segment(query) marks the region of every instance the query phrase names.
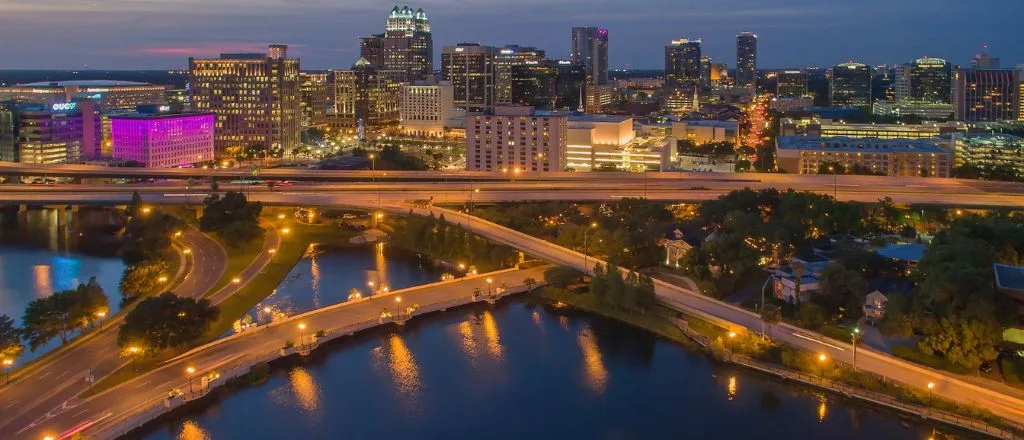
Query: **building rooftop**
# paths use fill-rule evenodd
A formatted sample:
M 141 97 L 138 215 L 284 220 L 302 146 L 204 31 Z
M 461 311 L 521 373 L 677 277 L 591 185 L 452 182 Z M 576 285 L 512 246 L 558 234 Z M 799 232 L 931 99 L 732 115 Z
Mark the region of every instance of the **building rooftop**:
M 628 121 L 632 119 L 631 117 L 602 115 L 596 114 L 571 114 L 566 117 L 571 122 L 593 122 L 616 123 L 620 123 Z
M 1001 289 L 1011 289 L 1024 291 L 1024 267 L 1020 266 L 1014 266 L 998 264 L 993 265 L 997 287 Z
M 689 126 L 702 127 L 729 128 L 735 128 L 739 125 L 737 121 L 709 120 L 682 120 L 675 123 L 684 123 Z
M 777 138 L 777 145 L 780 150 L 818 150 L 879 153 L 889 152 L 896 153 L 939 153 L 948 154 L 948 152 L 937 145 L 932 140 L 924 139 L 881 139 L 873 137 L 863 138 L 835 137 L 782 136 Z
M 144 86 L 153 84 L 141 82 L 107 80 L 71 80 L 67 81 L 49 81 L 20 84 L 19 86 L 32 87 L 65 87 L 69 86 L 82 87 L 101 87 L 124 86 Z
M 892 245 L 876 250 L 875 252 L 887 258 L 911 262 L 918 262 L 923 258 L 926 247 L 921 244 L 905 244 L 901 245 Z
M 148 120 L 183 117 L 208 116 L 214 116 L 215 112 L 189 112 L 167 113 L 139 113 L 116 114 L 108 116 L 112 119 Z

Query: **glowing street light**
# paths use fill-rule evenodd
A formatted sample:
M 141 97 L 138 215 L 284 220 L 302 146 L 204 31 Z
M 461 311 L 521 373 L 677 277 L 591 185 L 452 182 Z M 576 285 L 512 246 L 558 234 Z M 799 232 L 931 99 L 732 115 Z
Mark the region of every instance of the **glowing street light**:
M 588 234 L 590 229 L 595 229 L 598 225 L 596 221 L 590 223 L 589 228 L 584 228 L 584 263 L 583 268 L 585 273 L 588 269 Z
M 238 284 L 241 283 L 241 278 L 239 277 L 235 277 L 230 281 L 234 284 Z
M 933 382 L 928 382 L 927 384 L 927 388 L 929 392 L 929 404 L 931 403 L 933 396 L 933 391 L 935 387 L 935 383 Z
M 177 231 L 174 233 L 174 237 L 180 237 L 182 235 L 182 231 Z
M 168 280 L 167 276 L 164 276 L 162 275 L 158 277 L 157 281 L 160 283 L 166 283 Z
M 107 316 L 107 314 L 106 310 L 99 310 L 94 313 L 94 314 L 99 322 L 100 320 L 99 329 L 100 333 L 104 332 L 103 331 L 103 321 L 102 323 L 103 318 Z
M 145 207 L 141 210 L 143 214 L 149 214 L 151 212 L 151 208 L 147 207 Z
M 851 332 L 852 349 L 852 367 L 856 370 L 857 348 L 857 340 L 859 336 L 860 331 L 858 327 L 854 327 Z
M 282 228 L 281 231 L 284 234 L 289 234 L 290 232 L 290 228 L 289 228 L 285 227 L 287 228 Z
M 137 355 L 141 352 L 141 348 L 137 346 L 129 346 L 127 351 L 132 359 L 132 370 L 133 372 L 137 371 L 136 364 Z
M 306 328 L 306 324 L 304 323 L 299 323 L 297 326 L 299 330 L 300 338 L 300 347 L 304 347 L 304 332 Z
M 192 252 L 190 248 L 186 248 L 184 249 L 183 250 L 183 254 L 187 254 L 185 255 L 191 254 L 191 252 Z
M 13 365 L 14 361 L 13 359 L 6 358 L 2 360 L 2 365 L 4 370 L 5 378 L 5 383 L 9 384 L 9 368 Z
M 817 358 L 818 361 L 821 366 L 821 377 L 824 378 L 824 372 L 825 362 L 826 362 L 828 358 L 826 354 L 822 353 L 820 353 Z
M 400 296 L 396 296 L 395 299 L 396 305 L 396 309 L 397 317 L 401 319 L 401 305 L 402 299 Z
M 277 249 L 276 248 L 272 248 L 268 250 L 268 253 L 273 256 L 274 255 L 277 253 Z
M 486 282 L 488 286 L 488 296 L 491 296 L 492 292 L 492 288 L 493 280 L 492 278 L 488 278 L 487 277 Z
M 188 378 L 190 395 L 191 394 L 193 393 L 193 384 L 192 386 L 193 381 L 192 379 L 194 374 L 196 370 L 194 367 L 190 366 L 185 369 Z
M 286 214 L 280 213 L 282 214 L 278 214 L 277 218 L 280 220 L 284 220 L 286 216 L 284 215 Z

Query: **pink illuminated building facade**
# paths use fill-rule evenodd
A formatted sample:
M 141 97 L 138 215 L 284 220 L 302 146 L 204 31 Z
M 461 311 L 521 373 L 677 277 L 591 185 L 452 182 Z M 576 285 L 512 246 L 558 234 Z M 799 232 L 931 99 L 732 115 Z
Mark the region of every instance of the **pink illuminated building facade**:
M 112 156 L 116 159 L 135 161 L 148 168 L 160 168 L 184 166 L 214 160 L 214 143 L 215 113 L 140 113 L 111 116 L 111 130 Z

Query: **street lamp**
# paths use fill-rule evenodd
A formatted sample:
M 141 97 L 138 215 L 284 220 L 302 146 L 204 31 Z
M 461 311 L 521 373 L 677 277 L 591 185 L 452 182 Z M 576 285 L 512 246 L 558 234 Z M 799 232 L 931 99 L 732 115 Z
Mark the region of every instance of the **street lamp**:
M 932 403 L 933 391 L 935 387 L 935 383 L 933 382 L 928 382 L 927 387 L 927 388 L 929 392 L 929 402 L 927 403 L 931 404 Z
M 589 230 L 598 227 L 597 222 L 591 222 L 588 229 L 587 227 L 584 231 L 584 260 L 583 271 L 585 274 L 588 270 L 588 260 L 587 262 L 588 254 L 588 236 Z
M 397 315 L 396 318 L 399 319 L 401 318 L 401 305 L 402 299 L 399 295 L 395 297 L 396 307 L 396 311 Z
M 9 370 L 12 365 L 13 365 L 14 361 L 13 359 L 6 358 L 2 360 L 2 364 L 5 376 L 5 383 L 9 385 Z
M 731 356 L 733 349 L 733 341 L 737 335 L 736 331 L 731 331 L 728 333 L 729 347 L 730 356 Z
M 486 281 L 488 288 L 488 295 L 489 297 L 492 296 L 492 289 L 493 279 L 491 278 L 487 278 Z
M 184 248 L 182 252 L 187 255 L 192 253 L 190 252 L 192 252 L 190 248 Z
M 306 324 L 304 323 L 299 323 L 297 326 L 299 330 L 300 336 L 300 348 L 305 346 L 304 345 L 304 331 L 306 328 Z
M 276 248 L 272 248 L 268 250 L 268 253 L 272 256 L 276 254 L 277 253 L 277 249 Z
M 852 357 L 852 367 L 856 370 L 857 348 L 857 340 L 859 336 L 860 331 L 858 327 L 854 327 L 851 332 L 852 348 L 853 346 Z
M 837 173 L 834 165 L 830 165 L 829 167 L 829 171 L 833 173 L 834 181 L 834 199 L 837 200 Z
M 130 346 L 127 350 L 132 359 L 132 371 L 135 372 L 137 371 L 136 364 L 137 355 L 142 351 L 138 346 Z
M 824 380 L 824 374 L 825 362 L 826 362 L 828 358 L 826 354 L 822 353 L 820 353 L 817 358 L 818 361 L 821 366 L 820 370 L 821 376 Z
M 187 377 L 188 377 L 190 395 L 193 394 L 193 390 L 192 379 L 196 369 L 190 366 L 186 368 Z
M 371 295 L 375 294 L 377 292 L 374 288 L 375 284 L 373 281 L 368 281 L 367 284 L 370 289 L 371 293 Z
M 96 315 L 98 321 L 100 321 L 99 326 L 100 333 L 104 332 L 103 331 L 103 324 L 102 320 L 107 314 L 108 313 L 104 310 L 100 310 L 96 312 L 95 313 L 95 317 Z

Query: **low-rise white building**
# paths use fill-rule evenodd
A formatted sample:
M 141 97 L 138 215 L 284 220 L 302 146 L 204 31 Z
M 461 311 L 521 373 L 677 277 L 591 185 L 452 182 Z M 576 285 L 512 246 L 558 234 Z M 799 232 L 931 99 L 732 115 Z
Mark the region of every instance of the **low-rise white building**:
M 492 112 L 468 114 L 465 120 L 466 138 L 467 170 L 496 171 L 516 174 L 526 172 L 560 172 L 566 168 L 566 152 L 568 124 L 566 116 L 544 112 L 537 112 L 532 106 L 496 106 Z
M 450 82 L 444 81 L 418 81 L 413 83 L 405 83 L 400 86 L 400 99 L 399 108 L 401 133 L 406 136 L 425 137 L 442 137 L 446 134 L 445 126 L 447 121 L 462 114 L 461 110 L 457 112 L 454 105 L 453 88 Z

